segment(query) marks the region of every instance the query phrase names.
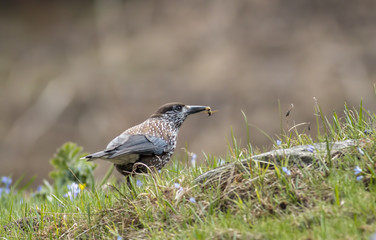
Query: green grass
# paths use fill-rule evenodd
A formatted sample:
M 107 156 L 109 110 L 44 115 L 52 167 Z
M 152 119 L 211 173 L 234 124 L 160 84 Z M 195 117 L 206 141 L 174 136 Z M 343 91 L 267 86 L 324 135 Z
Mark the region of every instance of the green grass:
M 193 180 L 201 174 L 222 164 L 235 163 L 245 159 L 250 159 L 251 155 L 261 152 L 249 144 L 250 134 L 244 147 L 233 134 L 228 141 L 228 153 L 224 158 L 210 155 L 194 166 L 190 164 L 191 154 L 175 160 L 158 174 L 132 177 L 132 187 L 128 188 L 127 184 L 111 179 L 104 184 L 92 182 L 92 171 L 96 166 L 81 166 L 79 148 L 73 145 L 64 145 L 51 162 L 55 164 L 54 183 L 44 183 L 41 191 L 33 191 L 16 183 L 10 186 L 10 194 L 3 192 L 0 198 L 0 225 L 4 226 L 0 231 L 1 239 L 140 239 L 319 239 L 367 239 L 376 229 L 376 219 L 375 130 L 376 115 L 363 110 L 362 103 L 358 109 L 350 109 L 346 106 L 343 114 L 333 113 L 330 118 L 325 117 L 318 105 L 315 106 L 317 121 L 317 138 L 313 139 L 308 134 L 299 132 L 297 127 L 281 130 L 281 134 L 275 137 L 279 142 L 272 142 L 274 148 L 285 148 L 297 145 L 336 141 L 348 139 L 359 139 L 359 148 L 355 147 L 338 156 L 326 156 L 307 166 L 299 167 L 286 159 L 281 161 L 283 166 L 273 163 L 274 167 L 261 166 L 252 160 L 247 168 L 235 164 L 234 171 L 224 177 L 220 181 L 204 185 L 198 184 Z M 68 190 L 66 184 L 72 182 L 72 176 L 78 178 L 74 181 L 88 184 L 74 198 L 64 197 Z M 354 169 L 357 165 L 362 171 L 356 175 Z M 76 170 L 85 168 L 85 173 Z

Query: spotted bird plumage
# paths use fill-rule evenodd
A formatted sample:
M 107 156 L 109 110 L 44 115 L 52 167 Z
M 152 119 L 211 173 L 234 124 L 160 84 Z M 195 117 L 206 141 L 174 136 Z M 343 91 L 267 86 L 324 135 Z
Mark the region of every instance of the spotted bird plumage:
M 137 173 L 145 172 L 149 169 L 159 170 L 167 164 L 174 152 L 176 145 L 179 129 L 187 117 L 192 114 L 204 111 L 211 113 L 210 107 L 206 106 L 191 106 L 180 103 L 169 103 L 162 106 L 152 115 L 146 120 L 140 124 L 128 129 L 118 136 L 113 139 L 107 146 L 105 150 L 85 156 L 84 159 L 90 160 L 101 159 L 112 162 L 120 173 L 127 176 Z

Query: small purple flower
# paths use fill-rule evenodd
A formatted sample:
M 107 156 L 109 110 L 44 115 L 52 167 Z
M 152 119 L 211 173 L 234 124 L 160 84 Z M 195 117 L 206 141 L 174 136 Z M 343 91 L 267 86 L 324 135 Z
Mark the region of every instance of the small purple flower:
M 357 149 L 360 154 L 363 155 L 364 155 L 364 151 L 359 147 Z
M 372 130 L 366 129 L 364 132 L 364 134 L 369 135 L 372 133 Z
M 2 194 L 2 193 L 9 194 L 10 192 L 10 186 L 12 182 L 12 179 L 8 177 L 4 176 L 2 177 L 1 178 L 1 182 L 6 186 L 1 188 L 0 189 L 0 198 Z
M 75 194 L 79 193 L 80 189 L 78 184 L 74 182 L 72 184 L 67 186 L 68 190 L 70 190 L 75 193 L 77 193 Z
M 12 182 L 12 179 L 8 177 L 4 176 L 1 178 L 2 184 L 3 182 L 6 186 L 6 188 L 10 188 L 9 187 Z
M 196 164 L 197 154 L 193 153 L 192 152 L 191 158 L 191 162 L 192 166 L 196 166 Z
M 362 169 L 358 166 L 357 165 L 354 169 L 354 174 L 359 176 L 356 177 L 357 182 L 358 181 L 359 181 L 363 179 L 363 176 L 362 175 L 358 175 L 362 172 Z
M 313 145 L 308 145 L 307 150 L 307 151 L 312 152 L 314 152 L 315 148 Z
M 68 197 L 69 197 L 71 201 L 72 200 L 77 197 L 77 196 L 80 192 L 80 189 L 78 184 L 74 182 L 72 184 L 67 186 L 67 187 L 69 191 L 65 194 L 63 196 L 67 198 Z
M 280 141 L 282 140 L 277 140 L 276 142 L 277 146 L 280 146 L 282 142 Z
M 142 181 L 141 180 L 137 180 L 136 183 L 137 186 L 140 187 L 143 185 Z
M 357 175 L 361 173 L 362 171 L 362 169 L 358 166 L 357 165 L 354 169 L 355 176 L 356 175 Z
M 72 199 L 72 193 L 70 192 L 67 193 L 63 195 L 64 198 L 68 198 L 69 197 L 71 201 Z
M 34 197 L 43 190 L 43 189 L 42 185 L 39 185 L 36 190 L 36 192 L 32 193 L 32 197 Z
M 219 166 L 224 165 L 226 162 L 222 159 L 221 159 L 217 160 L 218 167 Z
M 179 190 L 176 191 L 180 192 L 184 190 L 183 189 L 179 183 L 174 183 L 174 187 Z
M 190 197 L 192 198 L 189 198 L 189 201 L 192 203 L 196 203 L 196 201 L 194 197 Z
M 286 175 L 290 176 L 291 175 L 291 171 L 286 167 L 282 167 L 282 171 L 285 172 Z
M 119 234 L 117 237 L 117 240 L 123 240 L 123 239 Z

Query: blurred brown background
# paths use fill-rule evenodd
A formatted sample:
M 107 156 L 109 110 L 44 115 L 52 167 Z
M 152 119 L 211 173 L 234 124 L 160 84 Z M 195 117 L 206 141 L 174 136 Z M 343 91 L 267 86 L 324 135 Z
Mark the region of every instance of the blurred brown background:
M 78 142 L 88 152 L 100 150 L 114 137 L 125 129 L 144 120 L 165 102 L 179 101 L 189 104 L 204 104 L 220 111 L 210 118 L 202 114 L 191 116 L 181 128 L 177 154 L 183 154 L 181 148 L 188 144 L 188 149 L 203 158 L 202 152 L 221 155 L 226 154 L 226 141 L 232 126 L 236 135 L 245 142 L 245 126 L 241 110 L 247 114 L 248 121 L 274 137 L 280 132 L 279 99 L 284 114 L 292 102 L 295 106 L 290 119 L 297 123 L 309 121 L 314 122 L 313 97 L 317 98 L 326 115 L 330 115 L 333 110 L 342 113 L 344 102 L 357 107 L 363 98 L 366 108 L 373 112 L 376 107 L 373 86 L 376 76 L 376 1 L 302 0 L 288 1 L 279 0 L 229 1 L 131 1 L 109 0 L 85 1 L 26 1 L 0 1 L 0 175 L 12 175 L 16 178 L 23 174 L 30 176 L 37 174 L 39 183 L 51 169 L 49 162 L 57 147 L 68 141 Z M 255 128 L 251 128 L 252 145 L 262 148 L 270 148 L 271 141 Z M 101 164 L 95 172 L 99 177 L 107 169 L 107 164 Z

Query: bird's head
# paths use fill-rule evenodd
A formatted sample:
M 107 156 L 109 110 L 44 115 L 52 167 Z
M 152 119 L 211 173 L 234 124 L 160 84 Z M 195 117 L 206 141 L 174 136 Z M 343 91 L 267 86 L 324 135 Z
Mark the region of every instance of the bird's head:
M 162 118 L 171 122 L 177 127 L 180 127 L 184 121 L 189 115 L 200 112 L 210 110 L 210 107 L 206 106 L 192 105 L 186 105 L 182 103 L 169 103 L 160 107 L 151 117 L 154 118 Z

